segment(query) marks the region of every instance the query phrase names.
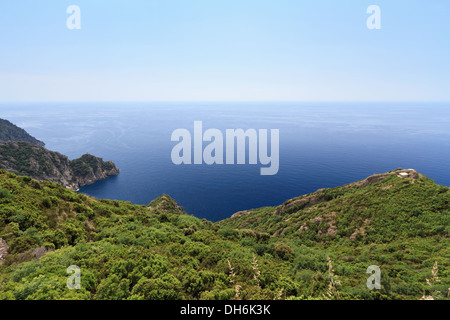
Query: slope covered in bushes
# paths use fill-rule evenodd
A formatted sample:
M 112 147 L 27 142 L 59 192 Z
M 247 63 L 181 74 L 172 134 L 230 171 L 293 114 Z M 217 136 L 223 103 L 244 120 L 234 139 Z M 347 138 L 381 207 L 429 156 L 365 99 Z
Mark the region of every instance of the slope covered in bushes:
M 449 276 L 449 188 L 436 185 L 426 177 L 400 177 L 397 172 L 390 173 L 371 183 L 362 182 L 338 188 L 321 190 L 316 193 L 290 200 L 280 207 L 256 209 L 238 213 L 229 219 L 215 223 L 190 216 L 167 195 L 163 195 L 146 206 L 132 204 L 128 202 L 96 199 L 69 190 L 58 184 L 35 180 L 0 170 L 0 237 L 7 254 L 0 257 L 0 299 L 419 299 L 424 296 L 440 299 L 448 298 Z M 370 291 L 366 286 L 367 268 L 372 265 L 380 266 L 382 289 Z M 67 287 L 67 267 L 77 265 L 81 272 L 81 288 L 72 290 Z

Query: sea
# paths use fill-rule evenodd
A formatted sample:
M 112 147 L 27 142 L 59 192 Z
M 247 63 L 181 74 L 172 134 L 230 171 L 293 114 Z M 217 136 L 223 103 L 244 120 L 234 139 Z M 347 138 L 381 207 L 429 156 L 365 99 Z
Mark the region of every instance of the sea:
M 366 178 L 372 174 L 385 172 L 399 168 L 415 169 L 440 184 L 450 186 L 450 103 L 353 103 L 235 102 L 166 102 L 156 103 L 133 102 L 57 103 L 0 103 L 0 118 L 9 120 L 46 144 L 47 149 L 60 152 L 73 159 L 87 153 L 113 161 L 120 170 L 120 174 L 81 188 L 79 192 L 99 198 L 117 199 L 145 205 L 162 194 L 169 194 L 189 214 L 212 221 L 222 220 L 241 210 L 279 205 L 291 198 L 316 191 L 321 188 L 332 188 Z M 194 133 L 194 121 L 202 121 L 204 131 L 211 128 L 218 129 L 225 134 L 226 129 L 279 129 L 279 172 L 275 175 L 260 175 L 261 164 L 190 164 L 175 165 L 171 158 L 172 149 L 178 142 L 171 141 L 172 131 L 182 128 Z

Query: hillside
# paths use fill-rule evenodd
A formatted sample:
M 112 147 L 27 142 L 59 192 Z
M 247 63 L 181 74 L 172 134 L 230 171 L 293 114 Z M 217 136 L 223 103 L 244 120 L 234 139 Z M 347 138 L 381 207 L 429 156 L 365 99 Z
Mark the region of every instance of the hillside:
M 59 183 L 65 187 L 76 190 L 82 186 L 87 185 L 106 178 L 113 175 L 117 175 L 119 172 L 114 163 L 110 161 L 106 162 L 100 158 L 87 154 L 75 160 L 69 160 L 67 156 L 61 154 L 26 142 L 6 142 L 0 141 L 0 168 L 12 172 L 30 177 L 39 180 L 44 180 Z
M 44 143 L 34 138 L 25 131 L 6 120 L 0 119 L 0 168 L 21 175 L 25 175 L 38 180 L 44 180 L 59 183 L 65 187 L 76 190 L 82 186 L 87 185 L 119 173 L 119 170 L 112 161 L 105 162 L 103 159 L 87 154 L 77 159 L 70 161 L 68 157 L 57 152 L 51 151 L 43 147 Z
M 23 129 L 18 127 L 7 120 L 0 119 L 0 140 L 5 141 L 18 141 L 27 142 L 35 145 L 41 147 L 45 146 L 44 142 L 38 140 L 30 135 Z
M 358 240 L 365 243 L 384 243 L 392 241 L 399 237 L 413 237 L 448 236 L 450 228 L 449 223 L 449 188 L 437 185 L 430 179 L 411 169 L 406 170 L 399 169 L 386 173 L 373 175 L 363 180 L 340 187 L 329 189 L 320 189 L 313 193 L 291 199 L 279 206 L 242 211 L 235 214 L 230 218 L 220 222 L 222 226 L 240 229 L 264 230 L 275 236 L 302 240 L 305 243 L 317 242 L 332 243 L 336 241 Z
M 229 219 L 215 223 L 190 216 L 167 195 L 163 195 L 146 206 L 134 205 L 128 202 L 94 199 L 46 181 L 37 181 L 0 170 L 0 299 L 326 299 L 419 299 L 424 296 L 447 300 L 450 281 L 449 225 L 450 215 L 450 190 L 411 170 L 406 177 L 399 170 L 379 175 L 342 187 L 322 190 L 290 200 L 278 207 L 256 209 L 238 213 Z M 382 273 L 380 290 L 370 290 L 366 287 L 367 269 L 371 265 L 380 266 Z M 69 290 L 66 286 L 68 275 L 66 270 L 71 264 L 81 268 L 81 289 Z

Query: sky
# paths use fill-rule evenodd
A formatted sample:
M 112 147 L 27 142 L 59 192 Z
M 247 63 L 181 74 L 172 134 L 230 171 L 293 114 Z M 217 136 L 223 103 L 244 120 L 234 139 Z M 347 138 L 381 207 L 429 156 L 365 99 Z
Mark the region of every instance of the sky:
M 103 0 L 17 0 L 0 2 L 0 102 L 97 101 L 434 101 L 450 101 L 450 1 L 446 0 L 369 0 L 276 0 L 129 0 L 125 1 Z M 366 22 L 370 15 L 366 12 L 369 5 L 378 5 L 381 11 L 381 29 L 368 29 Z M 70 15 L 66 11 L 71 4 L 80 7 L 81 29 L 68 30 L 66 22 Z

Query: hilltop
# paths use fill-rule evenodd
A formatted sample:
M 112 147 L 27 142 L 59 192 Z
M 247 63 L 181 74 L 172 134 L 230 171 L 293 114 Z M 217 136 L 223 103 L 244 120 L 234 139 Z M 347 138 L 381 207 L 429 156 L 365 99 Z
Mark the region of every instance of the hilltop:
M 418 299 L 422 298 L 447 299 L 450 282 L 449 224 L 450 220 L 450 190 L 415 171 L 398 169 L 337 188 L 325 189 L 289 200 L 280 206 L 247 210 L 215 223 L 189 215 L 167 194 L 144 206 L 122 201 L 100 200 L 76 193 L 55 183 L 35 180 L 0 170 L 0 241 L 2 256 L 0 264 L 0 299 Z M 71 265 L 78 265 L 82 271 L 81 290 L 68 290 L 66 268 Z M 366 286 L 367 268 L 372 265 L 380 266 L 381 272 L 381 290 L 369 290 Z
M 359 239 L 367 243 L 387 242 L 398 238 L 400 234 L 407 237 L 421 236 L 425 237 L 441 233 L 441 235 L 447 234 L 450 229 L 447 212 L 450 191 L 448 187 L 435 185 L 434 181 L 412 169 L 398 169 L 387 173 L 375 174 L 363 180 L 340 187 L 328 189 L 320 189 L 313 193 L 304 195 L 291 199 L 276 207 L 270 207 L 248 210 L 236 213 L 231 218 L 218 222 L 223 226 L 239 229 L 265 230 L 275 236 L 301 239 L 306 242 L 319 241 L 327 243 L 334 240 Z
M 0 140 L 5 141 L 18 141 L 27 142 L 37 146 L 42 147 L 45 145 L 44 142 L 38 140 L 26 132 L 24 129 L 20 128 L 9 121 L 8 120 L 0 119 Z

